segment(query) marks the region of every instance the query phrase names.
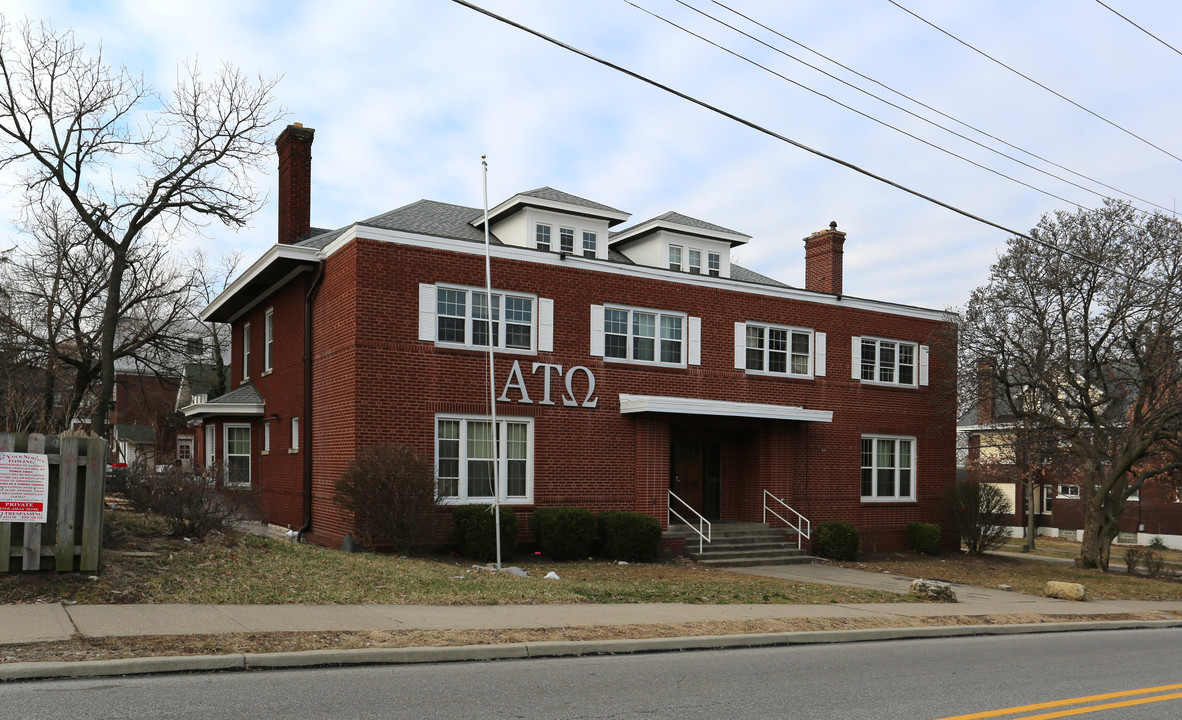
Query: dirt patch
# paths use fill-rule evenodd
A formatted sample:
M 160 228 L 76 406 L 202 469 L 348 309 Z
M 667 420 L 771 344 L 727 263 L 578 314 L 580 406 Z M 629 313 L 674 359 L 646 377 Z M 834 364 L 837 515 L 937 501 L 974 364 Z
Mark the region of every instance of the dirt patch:
M 150 657 L 282 652 L 333 649 L 439 647 L 554 641 L 576 641 L 684 637 L 887 628 L 1028 624 L 1115 620 L 1153 620 L 1182 619 L 1182 612 L 1151 612 L 1145 613 L 1097 615 L 1048 615 L 1026 614 L 918 618 L 896 617 L 870 618 L 806 618 L 610 626 L 586 626 L 538 629 L 373 631 L 355 632 L 262 633 L 114 638 L 78 638 L 67 641 L 0 646 L 0 663 L 57 661 L 61 662 Z

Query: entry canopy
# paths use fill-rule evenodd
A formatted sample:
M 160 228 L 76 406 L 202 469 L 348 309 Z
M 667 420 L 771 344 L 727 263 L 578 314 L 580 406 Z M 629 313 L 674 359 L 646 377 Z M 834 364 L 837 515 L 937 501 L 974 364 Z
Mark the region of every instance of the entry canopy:
M 624 394 L 620 393 L 619 398 L 621 414 L 650 412 L 733 417 L 821 422 L 832 422 L 832 411 L 806 409 L 800 406 L 777 405 L 676 397 Z

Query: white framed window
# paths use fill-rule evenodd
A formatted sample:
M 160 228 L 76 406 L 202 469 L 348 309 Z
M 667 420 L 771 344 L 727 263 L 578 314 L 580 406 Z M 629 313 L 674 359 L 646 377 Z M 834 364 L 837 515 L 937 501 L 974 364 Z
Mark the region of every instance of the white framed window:
M 1041 497 L 1040 514 L 1052 514 L 1053 491 L 1051 486 L 1044 485 L 1037 486 Z
M 463 503 L 492 503 L 494 493 L 494 463 L 499 460 L 498 478 L 500 490 L 500 502 L 510 504 L 530 504 L 533 499 L 533 474 L 534 438 L 532 418 L 498 418 L 495 438 L 491 420 L 486 416 L 463 416 L 437 415 L 435 444 L 437 492 L 442 502 Z
M 534 309 L 535 297 L 497 292 L 492 293 L 491 314 L 488 293 L 479 289 L 437 286 L 437 343 L 475 347 L 492 347 L 510 350 L 534 351 Z
M 226 423 L 223 427 L 224 436 L 223 441 L 223 463 L 226 475 L 224 482 L 235 485 L 251 485 L 251 441 L 249 424 L 242 424 Z
M 573 228 L 560 228 L 560 248 L 561 252 L 572 253 L 574 252 L 574 242 L 575 232 Z
M 206 468 L 210 468 L 216 465 L 217 460 L 216 447 L 216 424 L 211 423 L 204 426 L 205 454 L 205 464 Z
M 597 234 L 593 232 L 582 231 L 582 248 L 584 257 L 593 258 L 597 257 Z
M 714 252 L 708 252 L 708 274 L 713 277 L 720 277 L 721 261 L 720 253 Z
M 692 274 L 701 274 L 702 269 L 701 262 L 701 250 L 693 248 L 690 248 L 688 252 L 688 271 Z
M 270 422 L 264 421 L 263 426 L 263 447 L 261 453 L 264 454 L 269 454 L 271 447 L 271 426 Z
M 299 430 L 300 426 L 298 417 L 292 417 L 290 423 L 290 433 L 291 431 L 289 452 L 298 452 L 299 448 Z
M 549 251 L 551 248 L 551 225 L 540 223 L 536 225 L 535 240 L 535 247 L 540 250 Z
M 264 318 L 264 372 L 271 372 L 273 365 L 273 342 L 274 338 L 273 325 L 273 308 L 268 308 L 265 313 Z
M 874 436 L 864 435 L 861 439 L 861 498 L 863 502 L 900 501 L 915 501 L 915 438 L 896 436 Z
M 683 247 L 676 245 L 668 245 L 668 266 L 670 270 L 678 271 L 682 271 L 682 259 Z
M 1057 496 L 1066 499 L 1080 499 L 1080 487 L 1077 485 L 1073 485 L 1059 484 L 1057 490 Z
M 242 371 L 242 377 L 244 381 L 249 378 L 250 358 L 250 323 L 248 322 L 243 324 L 242 329 L 243 362 Z
M 650 310 L 604 306 L 604 358 L 681 366 L 686 364 L 684 345 L 686 315 Z
M 911 342 L 864 336 L 853 336 L 853 379 L 868 383 L 913 387 L 928 384 L 928 347 Z
M 749 322 L 745 324 L 746 336 L 745 368 L 747 371 L 786 375 L 798 377 L 812 377 L 812 331 L 804 329 L 760 324 Z

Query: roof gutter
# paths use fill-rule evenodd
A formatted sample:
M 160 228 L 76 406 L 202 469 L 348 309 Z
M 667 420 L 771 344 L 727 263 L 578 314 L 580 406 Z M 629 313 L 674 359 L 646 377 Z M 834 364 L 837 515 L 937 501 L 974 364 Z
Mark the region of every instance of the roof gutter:
M 320 260 L 305 299 L 304 346 L 304 406 L 303 445 L 304 449 L 303 464 L 303 526 L 297 531 L 297 541 L 302 541 L 304 535 L 312 530 L 313 503 L 312 491 L 313 487 L 312 436 L 312 412 L 313 408 L 312 389 L 313 376 L 312 367 L 312 359 L 313 303 L 324 274 L 324 261 Z

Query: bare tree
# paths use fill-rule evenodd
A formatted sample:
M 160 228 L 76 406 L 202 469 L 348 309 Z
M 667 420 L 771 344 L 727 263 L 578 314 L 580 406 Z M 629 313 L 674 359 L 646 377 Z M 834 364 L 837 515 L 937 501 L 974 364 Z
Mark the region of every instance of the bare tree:
M 269 152 L 272 125 L 280 118 L 271 98 L 277 79 L 250 79 L 228 64 L 211 76 L 204 75 L 195 64 L 182 69 L 171 98 L 160 98 L 139 76 L 107 64 L 99 52 L 91 56 L 69 31 L 59 32 L 44 24 L 26 23 L 15 31 L 0 16 L 0 169 L 15 169 L 30 218 L 59 199 L 107 254 L 98 353 L 99 378 L 91 429 L 105 435 L 106 411 L 112 392 L 118 337 L 127 330 L 124 294 L 130 284 L 128 276 L 162 259 L 164 245 L 182 232 L 194 232 L 215 221 L 231 227 L 243 226 L 261 204 L 252 176 Z M 151 325 L 151 316 L 145 312 L 138 321 Z
M 1145 216 L 1124 203 L 1109 201 L 1103 208 L 1044 217 L 1029 238 L 1011 238 L 1007 251 L 993 267 L 988 283 L 973 292 L 963 317 L 960 339 L 967 356 L 994 358 L 994 379 L 1004 403 L 1016 421 L 1051 436 L 1067 452 L 1078 475 L 1084 511 L 1084 533 L 1077 565 L 1107 568 L 1110 547 L 1127 499 L 1149 478 L 1161 473 L 1163 464 L 1148 462 L 1176 432 L 1182 417 L 1177 342 L 1182 335 L 1182 222 L 1162 215 Z
M 204 322 L 200 321 L 200 311 L 225 290 L 235 275 L 243 254 L 239 251 L 221 255 L 215 264 L 211 264 L 204 251 L 197 249 L 190 257 L 190 269 L 193 285 L 195 303 L 191 307 L 191 318 L 194 323 L 200 323 L 211 344 L 212 363 L 214 368 L 214 382 L 209 395 L 210 400 L 228 391 L 229 380 L 225 360 L 231 346 L 230 326 L 224 323 Z

